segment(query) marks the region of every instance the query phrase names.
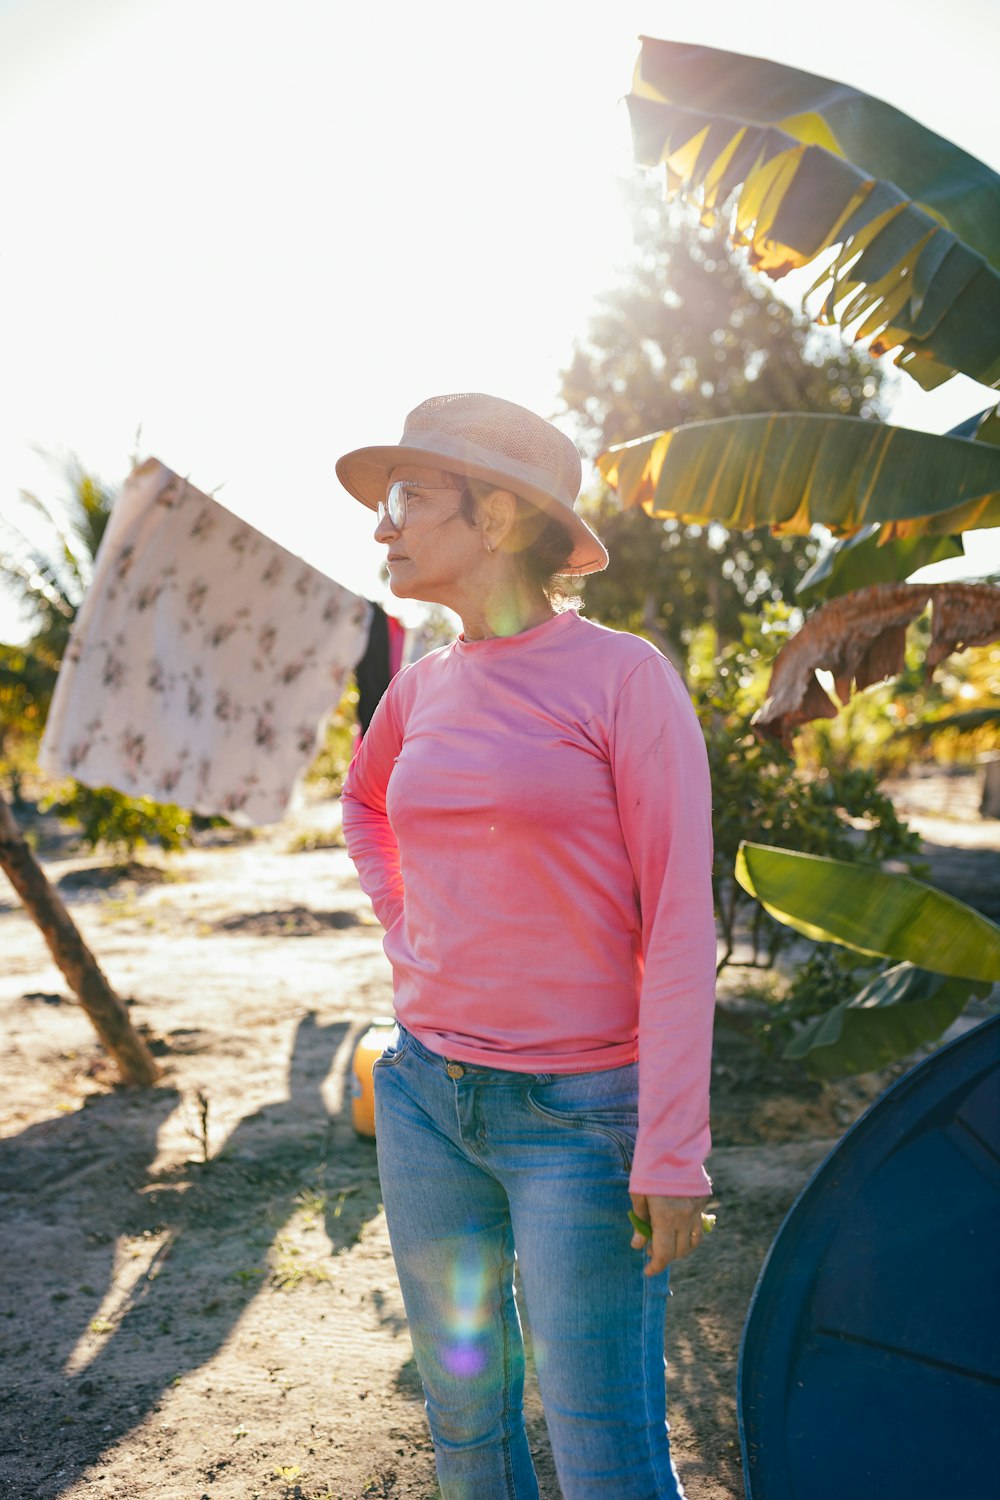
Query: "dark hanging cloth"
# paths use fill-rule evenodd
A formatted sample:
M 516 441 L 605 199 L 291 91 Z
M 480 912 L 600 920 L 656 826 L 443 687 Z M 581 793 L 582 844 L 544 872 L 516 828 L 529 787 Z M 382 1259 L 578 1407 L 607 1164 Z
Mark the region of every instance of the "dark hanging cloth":
M 389 643 L 389 663 L 390 677 L 395 675 L 401 668 L 406 644 L 407 632 L 402 623 L 394 616 L 386 616 L 387 620 Z
M 363 734 L 367 731 L 372 717 L 387 687 L 393 673 L 390 661 L 390 643 L 389 620 L 386 614 L 378 604 L 373 604 L 371 622 L 366 649 L 354 669 L 359 695 L 358 716 Z

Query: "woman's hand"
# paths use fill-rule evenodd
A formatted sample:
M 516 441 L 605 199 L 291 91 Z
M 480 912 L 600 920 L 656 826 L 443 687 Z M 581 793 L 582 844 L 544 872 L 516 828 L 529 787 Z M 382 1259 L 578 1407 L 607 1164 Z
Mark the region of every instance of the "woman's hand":
M 648 1276 L 657 1274 L 673 1261 L 683 1259 L 699 1244 L 703 1236 L 702 1211 L 710 1200 L 706 1197 L 695 1199 L 654 1195 L 630 1194 L 634 1213 L 652 1226 L 652 1239 L 647 1239 L 636 1230 L 630 1243 L 634 1249 L 647 1248 L 649 1260 L 644 1272 Z

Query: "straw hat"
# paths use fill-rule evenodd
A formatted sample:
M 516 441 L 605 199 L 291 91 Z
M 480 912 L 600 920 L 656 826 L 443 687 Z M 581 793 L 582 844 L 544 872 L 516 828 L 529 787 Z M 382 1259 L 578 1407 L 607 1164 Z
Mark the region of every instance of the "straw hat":
M 573 537 L 575 547 L 563 573 L 581 575 L 606 568 L 609 557 L 602 543 L 574 510 L 581 482 L 581 461 L 574 443 L 553 425 L 517 404 L 484 394 L 454 394 L 429 398 L 408 414 L 399 445 L 361 448 L 347 453 L 336 462 L 336 475 L 351 494 L 372 510 L 385 500 L 389 474 L 395 468 L 410 462 L 495 483 L 556 517 Z

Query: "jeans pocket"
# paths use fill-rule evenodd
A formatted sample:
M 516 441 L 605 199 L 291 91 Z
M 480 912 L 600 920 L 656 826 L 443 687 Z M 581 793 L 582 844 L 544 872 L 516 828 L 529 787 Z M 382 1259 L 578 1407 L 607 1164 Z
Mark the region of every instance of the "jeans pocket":
M 561 1128 L 602 1136 L 617 1147 L 625 1170 L 631 1170 L 638 1124 L 637 1067 L 632 1063 L 626 1067 L 585 1074 L 551 1075 L 530 1085 L 526 1092 L 526 1102 L 535 1115 Z
M 410 1035 L 398 1023 L 381 1055 L 373 1063 L 373 1071 L 381 1068 L 394 1066 L 402 1060 L 408 1049 L 410 1041 Z

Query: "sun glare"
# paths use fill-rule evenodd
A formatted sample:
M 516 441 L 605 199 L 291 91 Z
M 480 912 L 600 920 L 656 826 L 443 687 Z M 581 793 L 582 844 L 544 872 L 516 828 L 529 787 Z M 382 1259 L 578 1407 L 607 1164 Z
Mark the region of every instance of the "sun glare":
M 345 498 L 332 473 L 337 452 L 367 441 L 394 441 L 407 410 L 434 391 L 486 389 L 553 415 L 560 372 L 628 248 L 629 225 L 614 182 L 632 171 L 624 106 L 641 32 L 661 35 L 670 18 L 652 1 L 604 8 L 510 0 L 484 41 L 474 12 L 452 0 L 350 7 L 291 0 L 278 10 L 240 6 L 236 0 L 82 0 L 70 17 L 61 0 L 0 6 L 0 189 L 5 207 L 0 306 L 4 343 L 0 510 L 32 479 L 32 446 L 75 454 L 110 482 L 122 477 L 140 424 L 143 455 L 154 455 L 350 588 L 378 588 L 369 517 Z M 777 56 L 875 88 L 853 44 L 817 55 L 815 26 L 799 5 L 782 8 L 770 35 L 745 7 L 723 0 L 705 29 L 691 24 L 687 39 Z M 883 21 L 906 88 L 905 46 L 913 4 L 888 0 Z M 955 101 L 943 87 L 935 93 L 936 127 L 962 138 Z M 980 110 L 966 128 L 985 131 Z

